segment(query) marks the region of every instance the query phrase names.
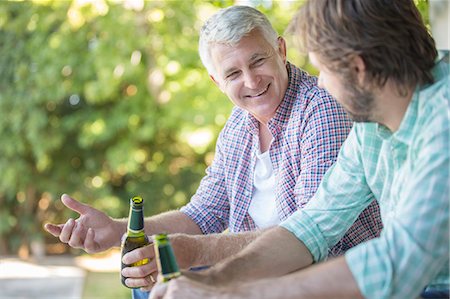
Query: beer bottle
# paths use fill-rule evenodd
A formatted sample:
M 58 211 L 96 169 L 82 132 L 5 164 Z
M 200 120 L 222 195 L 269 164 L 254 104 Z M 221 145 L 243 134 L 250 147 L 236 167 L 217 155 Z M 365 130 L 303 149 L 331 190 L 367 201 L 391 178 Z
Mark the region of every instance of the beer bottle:
M 150 243 L 148 238 L 144 230 L 143 200 L 143 198 L 139 196 L 135 196 L 130 199 L 130 209 L 128 222 L 127 233 L 123 236 L 121 244 L 121 258 L 127 253 L 137 248 L 142 247 Z M 147 258 L 140 261 L 129 265 L 121 263 L 121 269 L 131 266 L 138 266 L 146 264 L 149 262 Z M 121 281 L 124 286 L 128 287 L 125 283 L 126 276 L 125 278 L 121 273 Z
M 179 277 L 181 274 L 179 270 L 173 250 L 169 240 L 166 234 L 158 234 L 154 236 L 154 244 L 156 260 L 158 270 L 159 274 L 159 281 L 166 282 L 172 279 Z

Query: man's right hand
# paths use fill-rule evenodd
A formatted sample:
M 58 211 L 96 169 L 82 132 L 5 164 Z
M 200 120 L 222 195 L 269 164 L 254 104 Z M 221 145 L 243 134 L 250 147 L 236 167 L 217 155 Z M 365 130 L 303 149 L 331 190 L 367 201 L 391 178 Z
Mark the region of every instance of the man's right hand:
M 139 266 L 127 267 L 122 270 L 122 275 L 127 278 L 125 282 L 128 287 L 139 287 L 144 291 L 150 291 L 156 282 L 158 273 L 155 259 L 154 244 L 135 249 L 125 254 L 122 258 L 122 262 L 127 265 L 139 262 L 144 259 L 148 259 L 149 263 Z M 194 248 L 195 240 L 195 236 L 192 236 L 184 234 L 171 234 L 169 238 L 177 260 L 178 266 L 182 269 L 189 269 L 192 265 L 192 258 L 196 252 Z
M 81 216 L 75 220 L 70 218 L 65 224 L 53 224 L 49 223 L 45 224 L 44 228 L 55 237 L 59 237 L 60 241 L 69 245 L 74 248 L 80 248 L 84 250 L 88 253 L 95 253 L 104 251 L 114 246 L 120 246 L 120 241 L 121 237 L 126 230 L 126 224 L 122 224 L 117 220 L 113 219 L 104 213 L 85 204 L 81 203 L 65 194 L 62 194 L 61 200 L 66 207 L 78 213 Z
M 136 266 L 126 267 L 121 270 L 121 274 L 126 278 L 125 283 L 128 287 L 132 287 L 134 288 L 139 287 L 143 291 L 150 291 L 154 285 L 157 280 L 158 271 L 155 258 L 154 246 L 155 245 L 151 244 L 146 246 L 135 249 L 125 254 L 122 258 L 122 263 L 126 265 L 130 265 L 146 259 L 150 260 L 147 264 Z

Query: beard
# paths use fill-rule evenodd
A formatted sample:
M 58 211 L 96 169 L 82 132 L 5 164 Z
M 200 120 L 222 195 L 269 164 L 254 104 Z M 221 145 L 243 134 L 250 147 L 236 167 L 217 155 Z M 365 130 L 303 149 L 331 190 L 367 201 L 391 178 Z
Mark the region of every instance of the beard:
M 349 87 L 346 93 L 346 98 L 345 105 L 343 105 L 344 109 L 352 121 L 356 122 L 374 122 L 375 120 L 374 114 L 375 106 L 375 99 L 373 93 L 364 89 L 364 88 L 358 86 L 354 80 L 350 81 L 354 81 L 349 84 Z

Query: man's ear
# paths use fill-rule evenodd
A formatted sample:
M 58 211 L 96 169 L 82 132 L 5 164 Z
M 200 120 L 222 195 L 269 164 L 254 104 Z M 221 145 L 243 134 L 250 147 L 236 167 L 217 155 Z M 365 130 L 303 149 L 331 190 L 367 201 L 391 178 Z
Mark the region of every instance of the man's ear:
M 355 55 L 352 59 L 351 64 L 352 70 L 353 70 L 358 83 L 361 86 L 363 86 L 365 82 L 365 74 L 366 76 L 365 69 L 365 63 L 363 59 L 360 55 Z
M 283 59 L 283 62 L 286 63 L 287 52 L 286 47 L 286 42 L 284 38 L 280 36 L 278 38 L 278 49 L 279 53 Z
M 223 94 L 224 92 L 224 91 L 221 87 L 220 83 L 215 79 L 213 75 L 210 74 L 209 76 L 214 83 L 222 92 Z

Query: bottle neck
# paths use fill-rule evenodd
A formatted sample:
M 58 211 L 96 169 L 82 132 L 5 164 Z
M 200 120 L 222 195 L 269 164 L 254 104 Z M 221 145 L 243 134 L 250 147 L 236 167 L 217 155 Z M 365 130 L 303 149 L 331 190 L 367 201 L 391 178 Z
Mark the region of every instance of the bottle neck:
M 130 208 L 129 219 L 128 223 L 127 232 L 128 236 L 140 236 L 144 235 L 144 219 L 143 210 L 142 206 L 137 207 L 131 204 Z

